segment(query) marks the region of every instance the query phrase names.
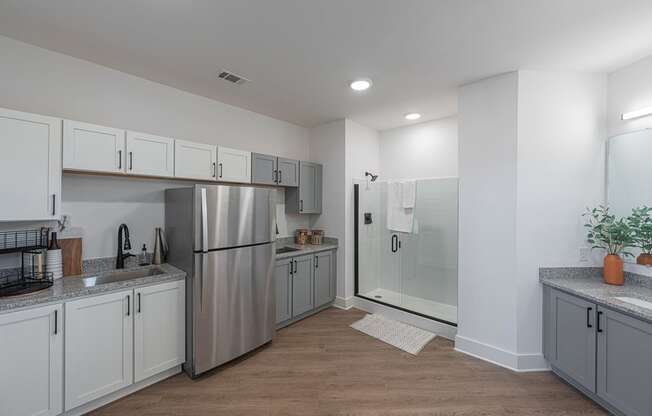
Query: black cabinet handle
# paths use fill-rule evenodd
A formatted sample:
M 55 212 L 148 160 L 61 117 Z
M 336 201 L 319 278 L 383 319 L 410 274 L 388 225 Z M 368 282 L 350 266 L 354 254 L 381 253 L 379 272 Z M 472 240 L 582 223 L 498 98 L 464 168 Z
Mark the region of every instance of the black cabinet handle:
M 298 261 L 294 260 L 294 273 L 297 273 L 297 262 Z
M 133 152 L 129 152 L 130 165 L 129 170 L 133 170 Z
M 282 171 L 280 170 L 276 171 L 278 172 L 278 182 L 279 184 L 282 183 Z
M 586 313 L 586 324 L 588 328 L 592 328 L 593 327 L 590 322 L 590 315 L 593 308 L 592 307 L 588 307 Z
M 54 334 L 57 335 L 58 333 L 58 310 L 55 310 L 54 313 L 54 318 L 55 322 L 54 329 Z
M 603 313 L 602 311 L 598 311 L 597 314 L 597 332 L 599 333 L 603 332 L 602 328 L 601 327 L 601 316 Z
M 278 171 L 273 169 L 272 172 L 272 182 L 277 183 L 278 183 Z
M 303 200 L 300 200 L 300 211 L 303 211 Z
M 52 214 L 53 216 L 56 215 L 56 194 L 52 194 Z
M 118 169 L 122 169 L 122 150 L 118 150 Z
M 137 294 L 138 298 L 138 308 L 137 312 L 140 313 L 141 313 L 141 293 L 139 293 Z
M 127 316 L 130 316 L 131 311 L 130 310 L 130 295 L 127 295 Z
M 213 161 L 212 166 L 213 174 L 211 175 L 215 178 L 216 176 L 216 163 L 214 162 Z
M 221 163 L 218 164 L 219 170 L 219 178 L 222 178 L 223 176 L 223 164 Z
M 396 253 L 398 250 L 399 244 L 398 240 L 398 236 L 395 234 L 394 233 L 391 237 L 391 249 L 392 253 Z

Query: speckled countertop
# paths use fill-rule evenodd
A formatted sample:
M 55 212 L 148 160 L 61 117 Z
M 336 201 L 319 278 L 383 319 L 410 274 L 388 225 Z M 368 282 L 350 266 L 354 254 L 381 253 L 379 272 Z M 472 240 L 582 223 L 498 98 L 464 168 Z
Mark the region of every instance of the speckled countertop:
M 603 283 L 602 268 L 579 267 L 575 268 L 539 268 L 539 279 L 542 284 L 575 295 L 604 306 L 627 313 L 635 317 L 652 322 L 652 309 L 642 307 L 616 299 L 616 297 L 629 297 L 652 302 L 652 277 L 648 277 L 626 272 L 625 283 L 622 287 Z
M 136 267 L 123 270 L 128 271 L 151 267 L 158 267 L 166 273 L 156 275 L 86 287 L 83 278 L 88 277 L 99 276 L 112 272 L 108 271 L 89 273 L 78 276 L 69 276 L 56 280 L 52 286 L 46 290 L 18 296 L 0 298 L 0 313 L 11 311 L 11 310 L 51 303 L 67 301 L 72 299 L 95 295 L 102 293 L 178 280 L 185 278 L 186 273 L 179 269 L 168 264 L 161 264 L 163 265 Z
M 295 244 L 293 238 L 279 238 L 276 242 L 276 248 L 289 247 L 294 248 L 299 250 L 285 253 L 276 254 L 276 259 L 281 259 L 314 253 L 336 249 L 338 248 L 338 240 L 335 238 L 324 237 L 322 245 L 313 245 L 309 244 L 301 245 Z

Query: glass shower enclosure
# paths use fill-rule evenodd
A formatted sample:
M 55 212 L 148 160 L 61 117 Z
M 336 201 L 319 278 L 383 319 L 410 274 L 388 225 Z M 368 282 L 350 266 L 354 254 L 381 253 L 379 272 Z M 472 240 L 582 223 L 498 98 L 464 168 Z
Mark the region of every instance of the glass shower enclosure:
M 355 234 L 355 290 L 356 296 L 452 325 L 457 326 L 458 258 L 458 177 L 421 179 L 413 181 L 359 181 L 354 184 Z M 401 193 L 412 192 L 412 208 L 404 208 Z

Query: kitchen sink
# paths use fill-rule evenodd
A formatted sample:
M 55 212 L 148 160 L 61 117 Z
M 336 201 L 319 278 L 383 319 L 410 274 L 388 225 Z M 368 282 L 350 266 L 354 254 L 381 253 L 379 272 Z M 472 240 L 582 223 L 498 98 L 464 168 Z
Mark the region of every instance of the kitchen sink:
M 615 297 L 615 299 L 638 306 L 644 308 L 652 310 L 652 303 L 650 302 L 635 298 L 629 297 Z
M 276 251 L 276 254 L 281 254 L 291 252 L 299 251 L 301 250 L 297 248 L 289 247 L 285 246 L 285 247 L 278 248 Z
M 91 287 L 104 284 L 131 280 L 149 276 L 153 276 L 163 274 L 166 272 L 157 267 L 150 267 L 141 269 L 122 271 L 115 271 L 97 276 L 82 278 L 85 287 Z

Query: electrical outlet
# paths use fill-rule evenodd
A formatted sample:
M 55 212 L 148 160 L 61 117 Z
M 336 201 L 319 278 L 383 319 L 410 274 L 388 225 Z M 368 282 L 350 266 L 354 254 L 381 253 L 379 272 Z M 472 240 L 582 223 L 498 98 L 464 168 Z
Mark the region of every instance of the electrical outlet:
M 579 250 L 579 261 L 583 263 L 590 261 L 589 260 L 590 254 L 590 248 L 588 247 L 580 247 Z

